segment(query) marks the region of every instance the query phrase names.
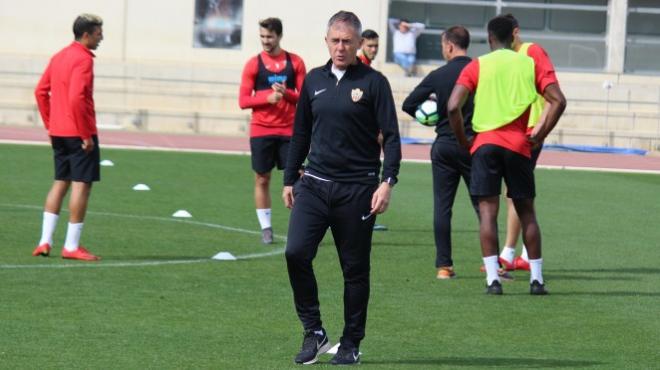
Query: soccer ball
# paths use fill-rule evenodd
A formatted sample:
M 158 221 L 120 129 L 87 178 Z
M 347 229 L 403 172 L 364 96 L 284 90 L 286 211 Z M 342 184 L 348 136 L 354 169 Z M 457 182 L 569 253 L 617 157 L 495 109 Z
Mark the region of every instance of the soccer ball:
M 417 109 L 415 113 L 415 117 L 418 122 L 423 125 L 428 126 L 432 126 L 436 125 L 439 119 L 439 115 L 437 109 L 437 105 L 436 101 L 432 100 L 425 100 Z

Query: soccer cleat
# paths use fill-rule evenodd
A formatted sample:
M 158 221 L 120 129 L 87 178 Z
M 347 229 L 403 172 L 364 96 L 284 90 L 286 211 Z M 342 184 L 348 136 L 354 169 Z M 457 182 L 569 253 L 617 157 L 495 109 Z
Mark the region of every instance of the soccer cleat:
M 523 258 L 519 256 L 515 258 L 513 263 L 515 270 L 521 270 L 530 271 L 530 266 L 529 262 L 523 259 Z
M 304 332 L 304 337 L 301 350 L 293 361 L 298 364 L 303 364 L 305 365 L 312 364 L 318 361 L 318 356 L 328 351 L 332 347 L 326 333 L 325 329 L 321 328 L 322 334 L 320 335 L 313 330 L 308 330 Z
M 444 267 L 439 267 L 437 271 L 437 279 L 441 279 L 442 280 L 454 278 L 455 276 L 456 275 L 452 266 L 442 266 Z
M 273 242 L 273 232 L 272 227 L 267 227 L 269 228 L 262 229 L 262 242 L 265 244 L 272 244 Z
M 48 257 L 50 253 L 51 247 L 49 243 L 43 243 L 36 247 L 32 253 L 32 256 L 39 256 Z
M 506 281 L 513 281 L 514 279 L 513 274 L 512 276 L 509 272 L 502 268 L 498 268 L 498 274 L 501 280 Z M 480 268 L 480 272 L 485 273 L 486 271 L 485 267 L 483 264 Z
M 491 295 L 502 295 L 503 293 L 502 287 L 500 281 L 496 280 L 491 283 L 491 284 L 487 286 L 486 293 L 486 294 Z
M 500 264 L 503 269 L 507 271 L 511 271 L 515 270 L 514 263 L 507 260 L 501 257 L 498 258 Z
M 541 284 L 539 281 L 535 280 L 530 284 L 530 294 L 533 295 L 546 295 L 549 293 L 548 292 L 545 288 L 544 284 Z
M 333 365 L 351 365 L 360 363 L 360 354 L 358 348 L 351 348 L 341 345 L 340 346 L 337 352 L 333 357 L 330 362 Z
M 62 258 L 67 259 L 71 259 L 87 261 L 96 261 L 101 259 L 101 258 L 92 254 L 82 246 L 79 246 L 76 250 L 72 251 L 68 251 L 63 248 L 62 253 Z

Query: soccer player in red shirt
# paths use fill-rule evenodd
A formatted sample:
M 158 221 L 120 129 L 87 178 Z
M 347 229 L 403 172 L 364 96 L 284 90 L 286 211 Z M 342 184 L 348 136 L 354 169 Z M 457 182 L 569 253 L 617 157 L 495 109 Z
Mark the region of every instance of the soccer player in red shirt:
M 498 248 L 497 219 L 502 178 L 507 183 L 507 196 L 512 198 L 522 225 L 524 242 L 528 249 L 531 274 L 530 281 L 530 294 L 537 295 L 547 294 L 542 276 L 541 235 L 534 208 L 535 189 L 531 150 L 541 144 L 554 127 L 565 108 L 566 102 L 555 78 L 527 56 L 517 54 L 512 50 L 514 25 L 512 20 L 504 16 L 497 16 L 488 23 L 488 39 L 492 52 L 473 61 L 467 65 L 460 75 L 449 99 L 448 108 L 450 123 L 459 143 L 471 152 L 473 161 L 470 190 L 471 195 L 478 197 L 480 216 L 480 238 L 484 263 L 487 274 L 487 294 L 503 294 L 498 271 Z M 475 94 L 475 112 L 473 118 L 473 128 L 477 133 L 473 142 L 468 141 L 464 132 L 461 108 L 471 92 Z M 527 128 L 531 104 L 536 100 L 536 94 L 541 94 L 549 104 L 546 119 L 529 132 Z M 510 121 L 507 117 L 517 117 Z
M 252 116 L 250 128 L 250 139 L 252 167 L 256 175 L 254 195 L 257 215 L 262 231 L 262 241 L 266 244 L 273 243 L 273 234 L 271 222 L 271 199 L 269 191 L 271 171 L 276 165 L 279 170 L 283 169 L 286 163 L 290 139 L 292 134 L 296 106 L 306 71 L 303 60 L 298 56 L 279 47 L 282 36 L 282 21 L 277 18 L 269 18 L 259 22 L 260 28 L 260 38 L 263 51 L 248 61 L 243 70 L 239 96 L 239 104 L 242 109 L 252 109 Z
M 365 64 L 370 66 L 377 54 L 379 49 L 379 36 L 374 30 L 368 29 L 363 31 L 361 35 L 362 37 L 361 45 L 357 55 L 361 62 Z
M 55 180 L 47 196 L 44 208 L 42 234 L 39 244 L 33 252 L 34 256 L 49 256 L 53 242 L 52 236 L 56 226 L 64 196 L 72 188 L 69 204 L 70 214 L 66 239 L 62 253 L 63 258 L 93 261 L 100 258 L 88 252 L 79 242 L 89 197 L 93 182 L 100 180 L 100 154 L 97 133 L 93 93 L 93 52 L 103 39 L 102 26 L 102 19 L 96 15 L 82 14 L 75 19 L 73 26 L 75 41 L 52 57 L 35 90 L 35 95 L 41 116 L 49 135 L 54 154 L 55 170 Z

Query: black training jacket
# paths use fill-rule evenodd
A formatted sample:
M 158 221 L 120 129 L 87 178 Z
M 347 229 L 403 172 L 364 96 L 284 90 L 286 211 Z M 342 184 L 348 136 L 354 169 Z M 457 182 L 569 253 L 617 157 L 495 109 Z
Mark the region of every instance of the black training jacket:
M 452 91 L 459 76 L 462 71 L 471 61 L 470 57 L 460 56 L 452 59 L 445 65 L 430 72 L 409 95 L 404 101 L 402 109 L 414 118 L 418 106 L 428 99 L 431 93 L 435 93 L 440 118 L 435 129 L 437 135 L 436 139 L 445 140 L 456 141 L 455 135 L 449 124 L 447 109 L 447 104 Z M 471 123 L 474 108 L 473 103 L 473 95 L 471 93 L 462 110 L 464 121 L 465 132 L 468 138 L 474 136 Z
M 348 67 L 340 82 L 331 71 L 331 60 L 324 66 L 315 68 L 308 73 L 304 81 L 297 106 L 293 131 L 284 178 L 284 186 L 293 185 L 299 176 L 298 171 L 307 157 L 305 168 L 310 174 L 333 181 L 371 184 L 379 181 L 381 147 L 377 141 L 378 133 L 382 132 L 384 138 L 383 145 L 384 158 L 382 175 L 383 181 L 390 179 L 391 183 L 395 183 L 399 170 L 401 158 L 401 147 L 395 106 L 389 82 L 381 73 L 359 62 Z

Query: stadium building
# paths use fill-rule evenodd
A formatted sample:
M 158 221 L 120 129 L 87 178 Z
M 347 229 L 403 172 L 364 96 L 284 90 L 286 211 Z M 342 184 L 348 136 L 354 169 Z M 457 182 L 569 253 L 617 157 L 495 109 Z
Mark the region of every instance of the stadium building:
M 569 102 L 567 111 L 548 140 L 550 144 L 629 148 L 657 151 L 660 147 L 660 2 L 651 0 L 375 0 L 322 2 L 302 0 L 264 1 L 250 0 L 104 1 L 100 0 L 49 2 L 19 2 L 0 0 L 0 125 L 41 125 L 33 95 L 33 89 L 50 56 L 72 40 L 71 25 L 77 13 L 90 12 L 103 16 L 105 38 L 97 51 L 95 93 L 100 129 L 140 130 L 202 133 L 237 136 L 246 135 L 250 113 L 239 109 L 237 101 L 238 86 L 243 62 L 260 51 L 257 21 L 270 16 L 282 18 L 284 25 L 283 47 L 300 55 L 309 69 L 325 62 L 328 56 L 323 40 L 327 19 L 339 9 L 351 10 L 360 17 L 365 28 L 372 28 L 381 35 L 381 51 L 373 66 L 389 76 L 398 104 L 421 79 L 404 77 L 392 60 L 387 18 L 404 18 L 427 25 L 418 41 L 418 59 L 422 75 L 442 64 L 439 35 L 447 26 L 464 24 L 472 34 L 471 57 L 488 52 L 485 28 L 489 19 L 498 14 L 512 13 L 519 19 L 524 40 L 542 44 L 556 65 L 560 82 Z M 421 139 L 434 137 L 433 130 L 415 123 L 400 112 L 401 135 Z

